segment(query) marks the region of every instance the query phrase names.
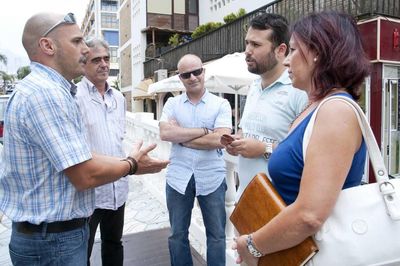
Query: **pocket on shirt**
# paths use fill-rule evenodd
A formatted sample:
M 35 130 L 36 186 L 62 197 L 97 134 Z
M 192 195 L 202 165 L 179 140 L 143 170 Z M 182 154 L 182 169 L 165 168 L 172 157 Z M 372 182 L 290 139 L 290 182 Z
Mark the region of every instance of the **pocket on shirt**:
M 115 127 L 114 125 L 113 129 L 118 140 L 123 140 L 125 132 L 125 118 L 115 118 Z
M 214 119 L 202 119 L 201 122 L 201 127 L 205 127 L 209 129 L 214 129 L 214 125 L 215 121 Z

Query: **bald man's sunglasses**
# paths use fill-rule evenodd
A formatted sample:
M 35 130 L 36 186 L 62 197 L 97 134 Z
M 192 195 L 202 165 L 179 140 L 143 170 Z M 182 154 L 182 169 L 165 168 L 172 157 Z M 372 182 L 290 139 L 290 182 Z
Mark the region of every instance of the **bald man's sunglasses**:
M 190 78 L 192 74 L 197 77 L 197 76 L 201 75 L 204 69 L 203 68 L 199 68 L 199 69 L 194 70 L 190 72 L 187 72 L 179 74 L 179 76 L 183 79 L 188 79 Z
M 63 24 L 76 24 L 76 20 L 74 14 L 72 13 L 68 13 L 63 19 L 55 24 L 46 31 L 43 35 L 43 37 L 45 37 L 53 30 L 57 27 Z

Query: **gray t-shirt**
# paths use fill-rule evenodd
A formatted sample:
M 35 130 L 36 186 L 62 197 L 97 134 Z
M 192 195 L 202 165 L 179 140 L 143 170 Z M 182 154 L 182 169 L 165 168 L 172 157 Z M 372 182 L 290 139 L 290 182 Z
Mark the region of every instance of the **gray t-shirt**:
M 243 134 L 243 138 L 253 138 L 263 142 L 278 143 L 287 136 L 290 125 L 295 118 L 304 108 L 308 101 L 307 94 L 303 91 L 292 87 L 288 72 L 284 71 L 280 77 L 276 81 L 266 88 L 262 89 L 261 84 L 261 79 L 255 80 L 250 87 L 240 125 Z M 267 162 L 263 156 L 255 158 L 245 158 L 239 155 L 239 163 L 238 167 L 239 181 L 239 185 L 237 199 L 239 198 L 248 184 L 256 174 L 262 172 L 267 173 Z

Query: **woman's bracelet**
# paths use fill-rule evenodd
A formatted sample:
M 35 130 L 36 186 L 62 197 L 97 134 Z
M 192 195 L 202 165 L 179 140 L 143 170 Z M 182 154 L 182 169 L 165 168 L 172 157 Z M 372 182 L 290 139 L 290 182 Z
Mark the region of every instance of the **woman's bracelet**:
M 249 253 L 255 257 L 259 258 L 263 256 L 263 255 L 255 246 L 253 241 L 252 234 L 249 234 L 247 237 L 247 246 Z

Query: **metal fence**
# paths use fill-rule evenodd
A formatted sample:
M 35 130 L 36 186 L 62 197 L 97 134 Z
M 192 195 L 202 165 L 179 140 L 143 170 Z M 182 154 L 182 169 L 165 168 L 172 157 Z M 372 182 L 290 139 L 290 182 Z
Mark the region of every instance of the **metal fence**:
M 281 14 L 287 18 L 290 23 L 310 13 L 327 10 L 336 10 L 350 14 L 358 20 L 370 18 L 380 15 L 385 17 L 400 18 L 400 0 L 277 0 L 266 5 L 246 15 L 207 34 L 162 53 L 159 57 L 163 59 L 164 63 L 164 67 L 170 71 L 176 70 L 176 66 L 180 57 L 188 53 L 196 54 L 201 57 L 204 62 L 222 57 L 224 55 L 231 53 L 244 51 L 245 47 L 244 39 L 246 32 L 246 28 L 250 20 L 257 15 L 264 12 Z M 154 72 L 160 68 L 159 60 L 153 59 L 144 62 L 144 76 L 149 77 L 153 76 Z

